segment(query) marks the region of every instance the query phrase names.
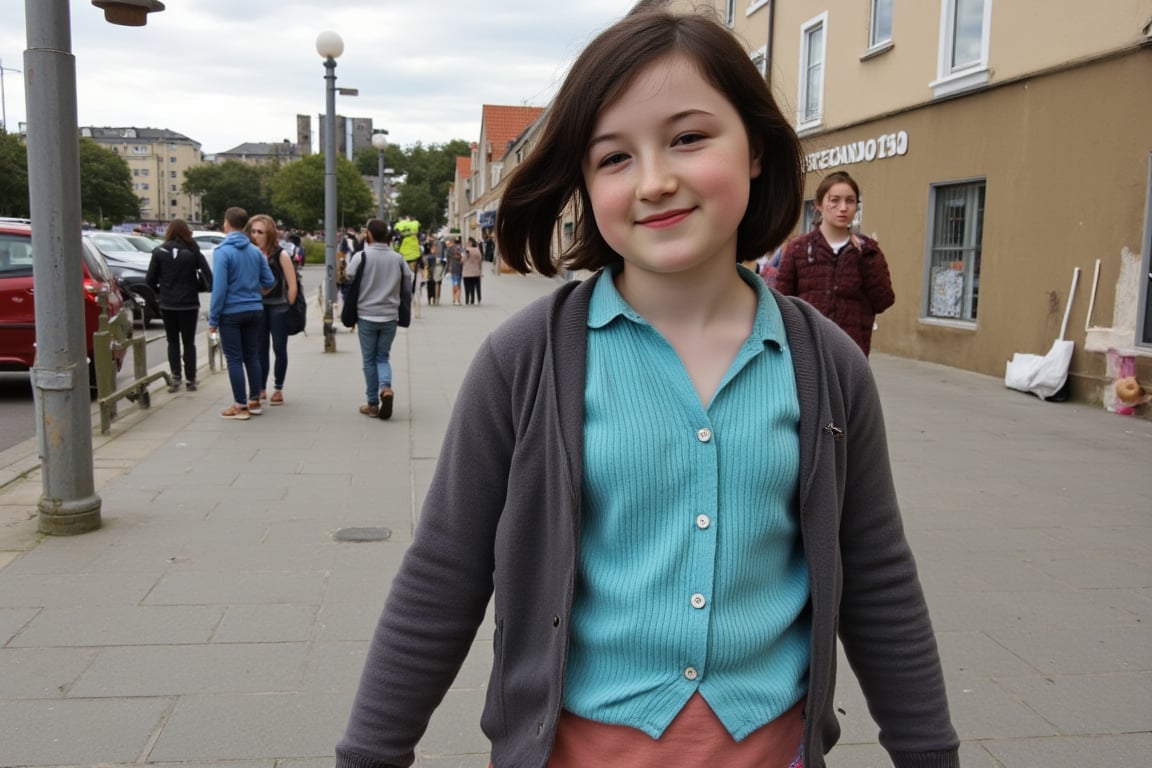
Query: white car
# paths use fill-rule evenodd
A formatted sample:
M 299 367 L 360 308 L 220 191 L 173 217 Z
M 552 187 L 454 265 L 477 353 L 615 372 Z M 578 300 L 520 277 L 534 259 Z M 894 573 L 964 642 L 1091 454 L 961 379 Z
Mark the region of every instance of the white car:
M 213 264 L 212 254 L 216 246 L 222 242 L 226 238 L 226 234 L 220 231 L 206 230 L 194 230 L 192 233 L 192 239 L 196 242 L 211 268 Z

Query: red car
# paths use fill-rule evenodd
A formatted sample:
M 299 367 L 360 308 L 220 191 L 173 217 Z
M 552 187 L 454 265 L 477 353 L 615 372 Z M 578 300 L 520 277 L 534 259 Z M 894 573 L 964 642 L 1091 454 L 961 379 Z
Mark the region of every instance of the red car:
M 0 222 L 0 371 L 30 370 L 35 358 L 35 311 L 33 297 L 33 261 L 31 227 L 27 224 Z M 125 306 L 120 287 L 97 248 L 82 238 L 82 244 L 85 333 L 90 385 L 95 386 L 92 336 L 98 327 L 100 309 L 97 296 L 102 288 L 107 288 L 110 324 L 126 324 L 125 333 L 131 334 L 131 310 Z M 121 367 L 126 351 L 122 348 L 113 351 L 118 371 Z

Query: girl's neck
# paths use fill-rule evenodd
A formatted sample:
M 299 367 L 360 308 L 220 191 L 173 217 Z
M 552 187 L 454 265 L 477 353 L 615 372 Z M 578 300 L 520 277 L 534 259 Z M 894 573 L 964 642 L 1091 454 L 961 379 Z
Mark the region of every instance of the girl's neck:
M 626 266 L 615 278 L 616 288 L 628 304 L 659 330 L 671 326 L 693 326 L 702 329 L 734 312 L 745 315 L 749 306 L 755 307 L 756 296 L 739 275 L 734 261 L 730 270 L 719 270 L 713 265 L 705 270 L 695 270 L 673 274 L 658 274 Z
M 820 228 L 821 232 L 827 241 L 832 242 L 842 242 L 849 239 L 851 233 L 849 228 L 839 228 L 825 221 L 821 223 Z

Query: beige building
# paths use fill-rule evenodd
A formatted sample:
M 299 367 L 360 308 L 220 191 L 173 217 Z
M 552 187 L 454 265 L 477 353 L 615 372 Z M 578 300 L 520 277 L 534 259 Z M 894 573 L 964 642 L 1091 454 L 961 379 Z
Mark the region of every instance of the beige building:
M 93 140 L 102 146 L 115 152 L 128 164 L 132 178 L 133 188 L 140 201 L 141 220 L 146 223 L 165 224 L 175 218 L 182 218 L 190 222 L 200 222 L 201 213 L 199 196 L 184 193 L 181 188 L 185 179 L 185 170 L 204 163 L 200 144 L 181 134 L 165 129 L 126 127 L 80 127 L 81 136 Z
M 1076 342 L 1068 379 L 1073 397 L 1107 401 L 1117 372 L 1105 352 L 1135 360 L 1143 384 L 1152 386 L 1152 279 L 1150 273 L 1152 162 L 1152 0 L 1054 4 L 1037 0 L 835 0 L 823 3 L 723 0 L 714 7 L 746 44 L 803 140 L 808 160 L 808 197 L 826 174 L 839 169 L 851 173 L 862 186 L 859 230 L 877 237 L 890 263 L 898 303 L 879 318 L 873 349 L 1002 377 L 1014 352 L 1045 354 L 1066 324 L 1065 338 Z

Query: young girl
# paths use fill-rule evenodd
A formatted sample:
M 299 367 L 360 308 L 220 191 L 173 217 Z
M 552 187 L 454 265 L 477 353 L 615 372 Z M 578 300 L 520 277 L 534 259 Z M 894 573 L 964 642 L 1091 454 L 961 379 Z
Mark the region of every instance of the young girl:
M 875 316 L 893 305 L 895 298 L 885 257 L 876 241 L 852 232 L 851 227 L 859 206 L 860 191 L 857 182 L 846 172 L 835 172 L 823 179 L 815 193 L 819 223 L 812 231 L 799 236 L 789 243 L 782 258 L 775 287 L 783 294 L 797 296 L 811 304 L 845 331 L 868 356 Z
M 500 252 L 513 269 L 552 275 L 561 267 L 598 273 L 529 307 L 490 336 L 473 361 L 458 402 L 486 404 L 455 409 L 414 538 L 395 580 L 368 657 L 347 731 L 337 750 L 337 766 L 411 765 L 418 741 L 463 661 L 494 594 L 493 671 L 481 722 L 495 767 L 820 766 L 839 735 L 833 696 L 838 632 L 895 766 L 958 766 L 958 741 L 950 722 L 935 641 L 895 498 L 877 394 L 866 359 L 847 336 L 805 304 L 775 295 L 737 262 L 774 249 L 797 219 L 802 192 L 799 144 L 754 66 L 730 33 L 710 19 L 649 10 L 634 12 L 596 38 L 577 60 L 557 96 L 536 149 L 508 181 L 497 223 Z M 556 263 L 549 252 L 555 220 L 573 196 L 581 213 L 575 247 Z

